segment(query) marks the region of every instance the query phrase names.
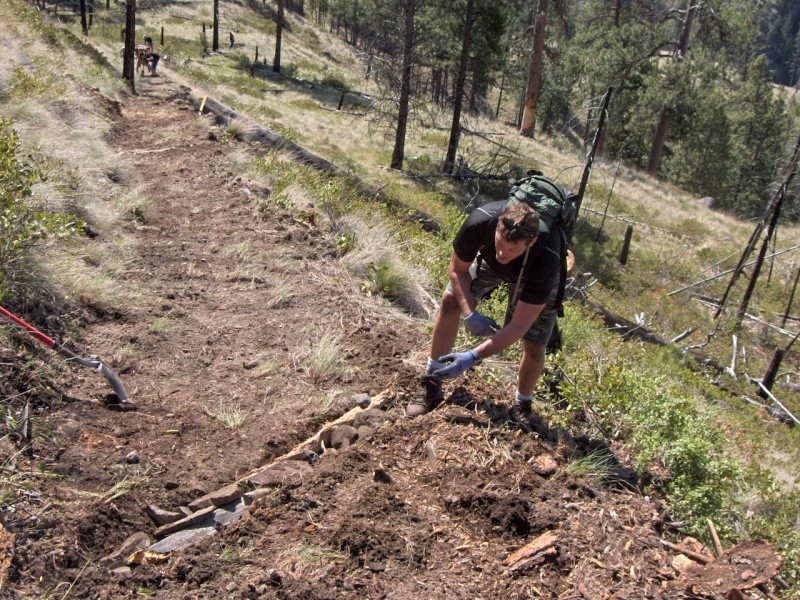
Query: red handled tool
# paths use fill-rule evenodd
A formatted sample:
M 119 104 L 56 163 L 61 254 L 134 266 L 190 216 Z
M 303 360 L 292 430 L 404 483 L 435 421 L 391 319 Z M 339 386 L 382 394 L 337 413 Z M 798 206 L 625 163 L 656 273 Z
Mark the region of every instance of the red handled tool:
M 69 360 L 91 368 L 100 373 L 104 376 L 121 402 L 126 402 L 129 397 L 122 382 L 114 371 L 102 362 L 98 360 L 85 359 L 78 356 L 63 346 L 63 344 L 51 338 L 34 327 L 19 317 L 0 306 L 0 315 L 5 317 L 12 322 L 22 328 L 30 335 L 45 345 L 55 350 L 60 354 Z

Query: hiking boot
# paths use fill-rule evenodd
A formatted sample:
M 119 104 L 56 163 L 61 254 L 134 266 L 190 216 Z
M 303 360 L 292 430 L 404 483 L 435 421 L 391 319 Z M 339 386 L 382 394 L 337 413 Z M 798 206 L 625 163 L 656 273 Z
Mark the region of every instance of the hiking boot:
M 527 417 L 531 416 L 532 411 L 532 400 L 518 400 L 516 398 L 513 404 L 512 410 L 518 414 Z
M 521 429 L 527 433 L 531 433 L 533 429 L 530 424 L 531 417 L 533 416 L 532 405 L 532 401 L 525 401 L 515 400 L 508 414 L 509 419 L 517 424 Z
M 406 412 L 409 417 L 416 417 L 428 413 L 441 403 L 443 399 L 442 380 L 430 375 L 425 375 L 421 377 L 421 382 L 414 397 L 409 401 Z

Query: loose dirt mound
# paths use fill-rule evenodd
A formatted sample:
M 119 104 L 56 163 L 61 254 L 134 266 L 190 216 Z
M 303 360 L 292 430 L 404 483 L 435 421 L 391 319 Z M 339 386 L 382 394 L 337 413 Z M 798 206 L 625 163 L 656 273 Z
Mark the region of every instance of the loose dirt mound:
M 267 203 L 268 190 L 251 188 L 230 169 L 230 154 L 248 150 L 199 118 L 182 91 L 164 78 L 141 83 L 141 96 L 128 98 L 115 118 L 114 144 L 139 174 L 152 205 L 130 229 L 137 242 L 124 283 L 131 302 L 113 309 L 86 308 L 84 344 L 112 364 L 126 383 L 137 411 L 119 411 L 103 402 L 107 384 L 97 374 L 73 368 L 59 385 L 70 393 L 70 402 L 39 401 L 35 408 L 36 443 L 30 455 L 16 455 L 13 468 L 46 490 L 42 497 L 17 490 L 0 543 L 14 539 L 14 556 L 6 591 L 9 597 L 37 597 L 48 592 L 78 598 L 122 598 L 140 594 L 160 598 L 566 598 L 675 598 L 678 573 L 671 565 L 672 553 L 658 543 L 663 520 L 657 503 L 622 485 L 572 477 L 564 468 L 565 460 L 592 444 L 555 433 L 544 438 L 524 432 L 504 419 L 501 391 L 473 378 L 451 392 L 453 403 L 411 422 L 401 412 L 428 344 L 423 324 L 360 294 L 340 267 L 334 247 L 318 222 Z M 219 489 L 285 453 L 352 405 L 351 396 L 383 392 L 387 411 L 341 434 L 336 449 L 306 456 L 298 475 L 265 487 L 237 521 L 172 554 L 140 552 L 153 543 L 157 525 L 148 514 L 180 511 L 199 497 Z M 347 368 L 325 372 L 311 370 L 311 354 L 324 340 L 337 342 L 347 359 Z M 526 553 L 512 554 L 534 541 Z

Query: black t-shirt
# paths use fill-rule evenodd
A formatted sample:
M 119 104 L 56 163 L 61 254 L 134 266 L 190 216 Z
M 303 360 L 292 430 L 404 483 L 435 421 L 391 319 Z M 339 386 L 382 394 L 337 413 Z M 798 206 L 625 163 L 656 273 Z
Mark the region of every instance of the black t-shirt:
M 466 262 L 472 262 L 480 252 L 482 262 L 504 281 L 515 284 L 524 260 L 524 254 L 506 265 L 497 262 L 494 237 L 499 215 L 507 202 L 502 200 L 489 203 L 472 211 L 462 226 L 453 242 L 454 251 L 458 258 Z M 560 270 L 560 236 L 555 232 L 551 235 L 542 231 L 534 244 L 531 248 L 523 277 L 519 300 L 531 304 L 545 304 L 551 291 L 558 282 Z

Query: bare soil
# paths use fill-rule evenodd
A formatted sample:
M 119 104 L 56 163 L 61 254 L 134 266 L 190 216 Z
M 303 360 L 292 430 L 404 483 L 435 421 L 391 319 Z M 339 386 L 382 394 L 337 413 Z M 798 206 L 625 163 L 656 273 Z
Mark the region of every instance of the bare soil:
M 32 354 L 55 366 L 62 359 L 35 346 L 2 350 L 2 374 L 9 407 L 18 411 L 27 399 L 31 402 L 34 445 L 20 453 L 6 437 L 1 447 L 4 468 L 19 481 L 3 511 L 0 546 L 8 550 L 0 579 L 0 596 L 7 598 L 351 598 L 661 598 L 722 597 L 747 579 L 737 572 L 713 580 L 714 590 L 687 582 L 675 553 L 658 542 L 670 534 L 662 505 L 641 493 L 623 466 L 611 479 L 573 477 L 565 468 L 569 459 L 591 451 L 601 443 L 536 423 L 526 432 L 507 419 L 507 392 L 472 376 L 447 387 L 448 402 L 425 417 L 409 420 L 403 412 L 428 346 L 425 324 L 374 298 L 364 298 L 340 265 L 331 236 L 319 222 L 269 204 L 231 169 L 230 154 L 247 148 L 198 117 L 183 89 L 163 78 L 141 81 L 139 93 L 118 106 L 97 97 L 115 123 L 113 143 L 138 173 L 153 206 L 131 227 L 137 243 L 123 285 L 130 289 L 130 301 L 114 308 L 82 305 L 74 350 L 103 356 L 125 382 L 136 410 L 114 403 L 103 377 L 85 368 L 63 368 L 58 381 L 47 382 L 62 395 L 46 393 L 26 361 Z M 181 550 L 129 558 L 155 541 L 158 527 L 145 508 L 175 511 L 283 456 L 348 409 L 358 393 L 385 399 L 382 416 L 363 422 L 346 443 L 311 454 L 301 476 L 267 488 L 247 506 L 241 518 Z M 309 370 L 310 354 L 325 336 L 339 340 L 349 368 L 330 375 Z M 246 416 L 242 424 L 225 425 L 221 411 L 227 408 Z M 532 542 L 530 556 L 513 554 Z

